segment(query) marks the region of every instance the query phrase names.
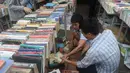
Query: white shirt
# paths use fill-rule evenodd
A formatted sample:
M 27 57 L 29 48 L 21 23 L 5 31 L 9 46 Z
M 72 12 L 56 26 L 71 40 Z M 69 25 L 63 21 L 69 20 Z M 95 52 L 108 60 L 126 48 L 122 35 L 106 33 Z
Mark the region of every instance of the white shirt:
M 87 40 L 87 38 L 85 38 L 83 34 L 80 32 L 80 39 L 83 40 Z
M 91 46 L 87 52 L 85 56 L 82 60 L 77 62 L 77 67 L 80 68 L 86 68 L 91 65 L 95 64 L 96 66 L 97 73 L 116 73 L 117 70 L 119 66 L 120 58 L 120 51 L 118 45 L 118 43 L 114 35 L 111 31 L 112 30 L 104 30 L 103 33 L 98 34 L 98 36 L 95 36 L 97 37 L 93 39 L 91 43 Z

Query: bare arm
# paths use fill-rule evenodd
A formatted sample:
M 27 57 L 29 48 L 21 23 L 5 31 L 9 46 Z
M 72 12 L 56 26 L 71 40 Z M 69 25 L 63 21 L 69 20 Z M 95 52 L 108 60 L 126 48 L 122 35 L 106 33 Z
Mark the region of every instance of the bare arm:
M 73 50 L 69 53 L 68 52 L 67 57 L 72 55 L 78 52 L 78 51 L 82 50 L 82 49 L 84 46 L 86 42 L 86 40 L 80 40 L 78 46 Z

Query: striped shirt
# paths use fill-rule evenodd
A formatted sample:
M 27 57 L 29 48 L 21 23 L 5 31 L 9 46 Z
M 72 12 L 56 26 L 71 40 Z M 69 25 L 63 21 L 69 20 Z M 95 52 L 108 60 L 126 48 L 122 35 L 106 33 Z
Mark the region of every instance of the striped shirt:
M 80 68 L 86 68 L 91 65 L 95 64 L 96 66 L 97 73 L 115 73 L 117 72 L 120 60 L 120 51 L 118 45 L 118 43 L 114 35 L 111 31 L 112 30 L 104 30 L 103 33 L 99 33 L 96 37 L 96 38 L 93 39 L 91 43 L 91 46 L 87 52 L 85 56 L 82 60 L 77 62 L 77 67 Z

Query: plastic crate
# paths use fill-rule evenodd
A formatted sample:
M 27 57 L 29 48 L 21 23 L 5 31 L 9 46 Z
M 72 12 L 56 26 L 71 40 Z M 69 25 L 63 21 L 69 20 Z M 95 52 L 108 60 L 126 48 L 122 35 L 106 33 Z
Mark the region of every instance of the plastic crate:
M 63 70 L 62 73 L 80 73 L 78 71 L 70 70 Z

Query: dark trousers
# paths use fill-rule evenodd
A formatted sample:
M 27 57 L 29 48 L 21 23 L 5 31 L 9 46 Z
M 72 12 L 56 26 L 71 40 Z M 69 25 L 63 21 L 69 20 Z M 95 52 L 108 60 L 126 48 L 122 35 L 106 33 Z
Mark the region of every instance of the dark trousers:
M 78 73 L 97 73 L 95 65 L 90 65 L 89 67 L 85 68 L 78 68 L 76 69 L 80 72 Z
M 78 73 L 97 73 L 96 66 L 94 63 L 93 65 L 91 65 L 86 68 L 78 68 L 77 66 L 77 70 L 80 72 Z M 83 53 L 79 59 L 80 62 L 86 55 L 86 53 L 87 51 Z

